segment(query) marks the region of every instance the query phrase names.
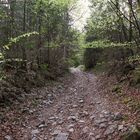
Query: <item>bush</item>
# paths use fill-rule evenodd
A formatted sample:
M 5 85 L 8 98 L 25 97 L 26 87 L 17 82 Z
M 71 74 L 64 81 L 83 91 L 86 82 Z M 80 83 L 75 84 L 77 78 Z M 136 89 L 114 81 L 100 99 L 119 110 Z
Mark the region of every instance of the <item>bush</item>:
M 85 51 L 84 56 L 84 60 L 85 68 L 87 69 L 94 68 L 96 65 L 99 59 L 102 52 L 102 49 L 98 48 L 86 48 Z

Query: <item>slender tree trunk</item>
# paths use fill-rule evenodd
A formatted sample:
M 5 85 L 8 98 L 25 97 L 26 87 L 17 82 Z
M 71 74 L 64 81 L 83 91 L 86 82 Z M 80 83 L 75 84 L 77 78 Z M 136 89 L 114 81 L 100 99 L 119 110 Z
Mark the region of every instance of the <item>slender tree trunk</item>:
M 133 35 L 132 22 L 132 17 L 131 6 L 129 9 L 129 21 L 130 19 L 129 24 L 129 42 L 133 41 L 132 40 L 132 35 L 133 37 L 132 33 Z M 130 4 L 132 5 L 132 1 L 130 0 Z
M 23 18 L 23 33 L 27 32 L 26 31 L 26 0 L 24 0 L 24 5 Z M 26 51 L 25 47 L 26 47 L 24 43 L 23 42 L 22 50 L 23 56 L 23 60 L 26 60 L 27 58 Z
M 27 31 L 26 30 L 26 0 L 24 0 L 24 9 L 23 16 L 24 14 L 23 21 L 23 32 Z
M 123 19 L 121 19 L 122 23 L 122 32 L 123 30 L 124 41 L 128 41 L 128 37 L 127 33 L 126 28 L 123 22 Z
M 117 40 L 121 42 L 122 42 L 122 37 L 121 26 L 122 28 L 121 23 L 122 25 L 121 19 L 122 18 L 118 17 L 118 22 L 117 27 L 118 25 L 118 31 Z M 119 0 L 116 0 L 116 5 L 117 9 L 120 9 Z
M 12 38 L 14 35 L 14 22 L 15 12 L 15 8 L 16 0 L 9 0 L 9 2 L 8 2 L 10 5 L 10 20 L 11 18 L 10 23 L 10 37 Z
M 42 26 L 42 9 L 41 11 L 42 7 L 42 0 L 40 0 L 40 3 L 38 15 L 38 30 L 39 34 L 38 41 L 37 53 L 37 57 L 38 65 L 42 64 L 41 63 L 41 54 L 42 40 L 42 34 L 41 30 Z

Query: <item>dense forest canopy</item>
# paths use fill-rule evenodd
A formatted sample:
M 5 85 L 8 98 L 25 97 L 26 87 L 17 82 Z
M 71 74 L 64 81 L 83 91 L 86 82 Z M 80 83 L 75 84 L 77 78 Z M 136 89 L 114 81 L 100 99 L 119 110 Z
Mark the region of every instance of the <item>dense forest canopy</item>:
M 71 0 L 19 0 L 21 1 L 13 0 L 1 0 L 0 13 L 0 31 L 1 38 L 0 42 L 1 46 L 1 59 L 6 58 L 5 60 L 12 58 L 20 58 L 31 61 L 34 59 L 40 66 L 41 61 L 46 61 L 45 63 L 49 64 L 51 60 L 51 52 L 52 48 L 61 48 L 61 56 L 60 61 L 64 60 L 71 63 L 71 60 L 67 60 L 71 55 L 75 57 L 77 54 L 74 53 L 76 48 L 80 50 L 81 47 L 87 48 L 98 47 L 122 46 L 123 47 L 127 46 L 131 47 L 135 46 L 139 47 L 140 37 L 140 25 L 139 21 L 140 15 L 140 4 L 139 0 L 92 0 L 86 1 L 77 0 L 79 1 Z M 46 49 L 46 54 L 46 58 L 42 58 L 43 49 Z M 87 24 L 85 26 L 86 20 Z M 33 58 L 29 57 L 33 56 Z
M 59 0 L 22 0 L 18 1 L 14 0 L 10 1 L 11 0 L 1 0 L 0 5 L 0 34 L 1 38 L 0 42 L 1 46 L 1 54 L 6 49 L 10 47 L 14 49 L 16 45 L 17 46 L 22 49 L 22 57 L 23 59 L 27 59 L 27 48 L 32 48 L 32 47 L 40 49 L 43 47 L 49 47 L 66 46 L 67 44 L 71 44 L 72 46 L 73 38 L 75 39 L 75 32 L 73 28 L 72 30 L 70 23 L 72 19 L 69 15 L 69 10 L 71 10 L 72 5 L 73 1 Z M 48 51 L 48 56 L 49 54 L 49 49 Z
M 140 26 L 139 22 L 140 18 L 140 4 L 139 0 L 97 0 L 93 1 L 91 0 L 91 7 L 92 13 L 91 17 L 88 22 L 88 24 L 86 27 L 87 32 L 87 36 L 86 40 L 89 42 L 91 42 L 94 40 L 108 40 L 112 42 L 118 42 L 122 43 L 127 42 L 134 42 L 138 45 L 140 41 Z

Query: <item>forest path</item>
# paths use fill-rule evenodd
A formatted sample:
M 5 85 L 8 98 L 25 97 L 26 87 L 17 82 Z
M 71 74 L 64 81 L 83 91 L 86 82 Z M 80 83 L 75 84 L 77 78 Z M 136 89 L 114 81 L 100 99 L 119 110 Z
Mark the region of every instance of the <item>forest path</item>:
M 7 138 L 13 138 L 13 140 L 98 140 L 98 139 L 103 140 L 119 140 L 121 133 L 127 129 L 122 118 L 122 110 L 119 110 L 119 104 L 115 104 L 110 98 L 108 95 L 104 95 L 99 87 L 99 83 L 95 75 L 91 73 L 87 72 L 83 72 L 78 69 L 71 68 L 71 73 L 59 79 L 59 81 L 50 86 L 45 87 L 41 89 L 35 89 L 31 92 L 34 97 L 33 101 L 35 99 L 40 101 L 37 106 L 31 108 L 31 102 L 29 101 L 24 104 L 25 109 L 21 112 L 24 113 L 21 118 L 18 120 L 19 115 L 15 115 L 11 114 L 16 118 L 12 119 L 13 120 L 17 119 L 17 121 L 11 121 L 12 125 L 9 131 L 4 129 L 9 122 L 3 125 L 2 129 L 4 137 L 8 140 L 12 140 Z

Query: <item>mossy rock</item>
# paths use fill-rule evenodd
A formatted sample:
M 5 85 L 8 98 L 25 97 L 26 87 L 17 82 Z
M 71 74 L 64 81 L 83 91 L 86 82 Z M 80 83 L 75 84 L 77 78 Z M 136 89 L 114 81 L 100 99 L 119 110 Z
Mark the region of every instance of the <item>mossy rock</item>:
M 140 128 L 137 126 L 133 126 L 130 131 L 126 134 L 125 135 L 123 138 L 123 140 L 140 140 Z
M 112 92 L 117 94 L 121 96 L 122 94 L 122 87 L 118 85 L 116 85 L 112 88 Z
M 129 102 L 129 107 L 130 107 L 134 110 L 140 110 L 140 101 L 138 100 L 131 100 L 133 101 Z
M 127 104 L 131 102 L 133 100 L 129 97 L 125 97 L 122 102 L 125 104 Z
M 133 75 L 132 79 L 130 83 L 133 87 L 134 86 L 140 87 L 140 68 L 137 68 L 137 69 L 133 71 Z

